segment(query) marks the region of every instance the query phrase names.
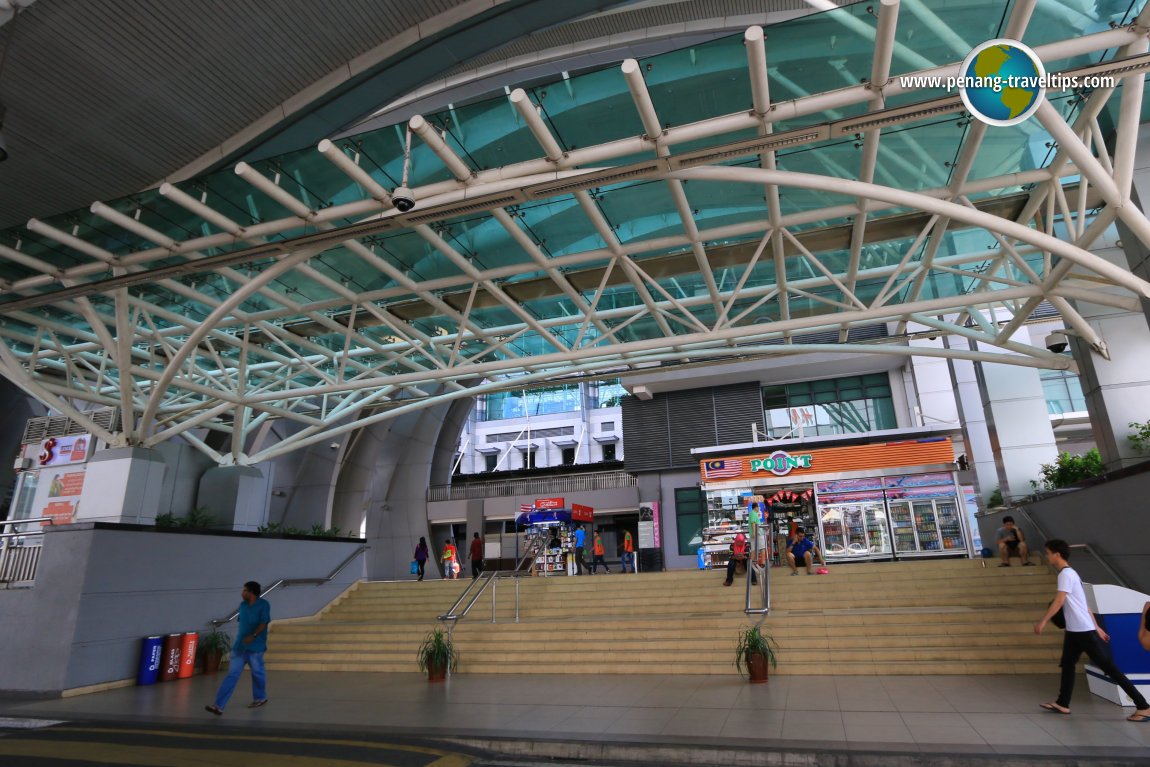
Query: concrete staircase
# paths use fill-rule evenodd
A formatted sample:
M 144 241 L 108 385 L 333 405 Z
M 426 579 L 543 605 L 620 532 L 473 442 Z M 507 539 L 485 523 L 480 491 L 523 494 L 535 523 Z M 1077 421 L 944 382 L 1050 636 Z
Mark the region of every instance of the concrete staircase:
M 1057 664 L 1062 633 L 1052 627 L 1040 638 L 1031 629 L 1054 593 L 1055 578 L 1043 567 L 999 569 L 994 561 L 938 560 L 832 566 L 830 575 L 789 577 L 787 570 L 772 570 L 772 610 L 763 627 L 778 642 L 779 674 L 827 675 L 1019 674 L 1052 672 Z M 736 631 L 750 622 L 742 613 L 744 593 L 741 583 L 725 589 L 720 572 L 674 571 L 663 573 L 521 579 L 520 622 L 514 623 L 514 584 L 502 579 L 496 589 L 496 624 L 489 594 L 485 594 L 454 632 L 462 673 L 615 673 L 732 674 Z M 464 581 L 360 583 L 313 619 L 273 623 L 267 661 L 271 669 L 331 671 L 415 671 L 415 651 L 424 635 L 469 583 Z

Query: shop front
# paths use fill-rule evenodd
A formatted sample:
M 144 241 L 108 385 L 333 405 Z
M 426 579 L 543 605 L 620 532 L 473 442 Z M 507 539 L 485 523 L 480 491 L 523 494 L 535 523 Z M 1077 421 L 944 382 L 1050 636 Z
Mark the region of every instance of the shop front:
M 748 508 L 759 503 L 767 510 L 771 532 L 771 557 L 779 564 L 788 540 L 799 526 L 813 536 L 829 562 L 858 561 L 947 556 L 969 556 L 972 550 L 961 490 L 956 481 L 953 444 L 949 437 L 804 449 L 800 447 L 700 460 L 701 483 L 707 499 L 708 518 L 700 561 L 703 566 L 722 567 L 731 541 L 739 532 L 748 533 Z

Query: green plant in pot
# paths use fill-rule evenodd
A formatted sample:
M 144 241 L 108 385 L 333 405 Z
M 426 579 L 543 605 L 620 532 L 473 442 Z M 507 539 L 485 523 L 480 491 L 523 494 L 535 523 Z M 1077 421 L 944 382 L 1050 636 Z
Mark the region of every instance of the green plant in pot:
M 419 670 L 427 672 L 429 681 L 443 681 L 448 670 L 455 671 L 459 655 L 448 636 L 447 632 L 441 627 L 437 627 L 428 633 L 417 651 L 417 659 Z
M 751 683 L 764 683 L 768 681 L 768 662 L 772 668 L 777 668 L 777 659 L 774 649 L 778 645 L 769 635 L 763 634 L 758 626 L 751 626 L 740 629 L 735 658 L 735 664 L 740 674 L 744 674 L 744 667 Z
M 201 657 L 203 662 L 204 674 L 215 673 L 219 670 L 222 658 L 229 654 L 232 646 L 231 637 L 226 633 L 214 628 L 211 632 L 202 637 L 197 646 L 197 655 Z

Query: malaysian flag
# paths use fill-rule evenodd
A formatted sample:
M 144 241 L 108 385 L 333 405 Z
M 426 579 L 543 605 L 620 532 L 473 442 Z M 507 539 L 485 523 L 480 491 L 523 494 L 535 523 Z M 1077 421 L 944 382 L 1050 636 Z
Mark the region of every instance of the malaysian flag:
M 722 459 L 706 461 L 704 465 L 704 476 L 709 479 L 727 478 L 739 476 L 743 470 L 743 464 L 742 460 L 736 459 Z
M 534 504 L 520 504 L 519 509 L 520 513 L 528 513 L 534 510 Z

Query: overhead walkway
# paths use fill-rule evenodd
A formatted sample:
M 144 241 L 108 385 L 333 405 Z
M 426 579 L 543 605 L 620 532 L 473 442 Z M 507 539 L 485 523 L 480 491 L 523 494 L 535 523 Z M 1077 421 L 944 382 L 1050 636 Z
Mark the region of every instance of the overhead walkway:
M 967 560 L 835 565 L 828 576 L 785 577 L 785 569 L 772 572 L 772 611 L 763 626 L 779 643 L 779 675 L 1027 674 L 1048 672 L 1057 665 L 1061 638 L 1054 632 L 1035 637 L 1031 627 L 1054 591 L 1054 579 L 1044 567 L 1002 569 Z M 520 579 L 520 622 L 515 622 L 514 586 L 505 579 L 496 587 L 495 621 L 486 593 L 453 632 L 461 656 L 459 674 L 572 674 L 607 673 L 734 675 L 733 652 L 738 627 L 745 625 L 742 588 L 723 588 L 721 572 L 678 571 L 623 576 L 616 570 L 609 575 Z M 314 619 L 273 625 L 267 662 L 270 670 L 392 672 L 413 671 L 418 643 L 440 614 L 467 587 L 464 581 L 362 583 Z M 557 660 L 586 657 L 588 665 Z

